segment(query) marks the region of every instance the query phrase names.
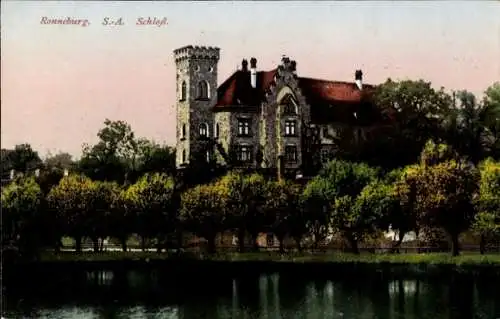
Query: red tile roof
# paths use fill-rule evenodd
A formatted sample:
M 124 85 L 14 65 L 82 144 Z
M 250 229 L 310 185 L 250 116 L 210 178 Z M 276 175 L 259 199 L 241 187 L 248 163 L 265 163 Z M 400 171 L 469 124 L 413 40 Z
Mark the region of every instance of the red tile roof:
M 265 101 L 265 95 L 266 91 L 274 81 L 274 77 L 276 73 L 276 70 L 268 71 L 261 71 L 257 72 L 257 88 L 251 88 L 250 76 L 250 72 L 239 70 L 232 75 L 222 84 L 218 87 L 218 101 L 215 107 L 242 105 L 253 106 L 260 105 L 260 102 Z
M 314 99 L 332 103 L 339 102 L 360 102 L 362 98 L 362 94 L 364 91 L 358 89 L 357 85 L 352 82 L 347 82 L 331 81 L 308 78 L 299 78 L 299 86 L 303 94 L 306 96 Z M 363 90 L 368 90 L 373 88 L 373 86 L 364 84 L 363 86 Z
M 365 84 L 363 86 L 363 90 L 359 90 L 357 86 L 354 82 L 348 82 L 330 81 L 298 77 L 298 85 L 307 101 L 311 106 L 311 110 L 313 121 L 333 121 L 331 120 L 346 122 L 355 121 L 353 114 L 355 108 L 366 101 L 364 98 L 369 96 L 375 87 Z M 218 101 L 214 109 L 222 109 L 227 106 L 256 106 L 265 101 L 265 96 L 266 92 L 274 82 L 274 78 L 276 74 L 277 69 L 269 71 L 261 71 L 257 73 L 257 88 L 252 88 L 250 82 L 250 72 L 241 70 L 237 71 L 226 80 L 218 89 Z

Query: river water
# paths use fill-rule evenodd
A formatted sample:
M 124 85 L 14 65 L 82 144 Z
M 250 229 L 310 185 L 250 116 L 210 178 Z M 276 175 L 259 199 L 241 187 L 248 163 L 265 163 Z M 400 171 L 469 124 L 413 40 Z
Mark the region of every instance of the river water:
M 69 318 L 73 319 L 108 318 L 184 318 L 188 319 L 207 318 L 246 318 L 250 319 L 305 318 L 309 319 L 332 318 L 352 319 L 359 318 L 404 319 L 421 318 L 437 319 L 444 318 L 482 318 L 491 319 L 500 318 L 500 280 L 480 280 L 467 276 L 452 276 L 440 279 L 385 279 L 375 276 L 366 276 L 332 279 L 316 277 L 312 274 L 282 273 L 250 273 L 238 276 L 198 272 L 192 275 L 175 276 L 165 271 L 80 271 L 74 272 L 49 274 L 33 279 L 16 279 L 20 284 L 11 284 L 5 289 L 3 299 L 3 317 L 8 318 Z

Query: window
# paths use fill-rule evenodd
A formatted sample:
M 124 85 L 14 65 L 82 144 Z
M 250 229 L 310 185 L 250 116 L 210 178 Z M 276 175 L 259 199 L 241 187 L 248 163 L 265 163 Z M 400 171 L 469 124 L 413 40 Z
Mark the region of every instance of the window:
M 186 124 L 184 124 L 182 125 L 181 138 L 184 139 L 186 138 Z
M 198 98 L 201 99 L 208 99 L 209 97 L 209 91 L 208 84 L 206 81 L 202 81 L 198 83 Z
M 290 101 L 284 106 L 284 114 L 289 115 L 295 115 L 296 113 L 296 109 L 294 104 Z
M 220 133 L 220 127 L 219 123 L 216 123 L 215 130 L 215 137 L 218 138 Z
M 186 152 L 184 149 L 182 152 L 182 163 L 185 163 L 186 161 Z
M 297 160 L 297 147 L 292 145 L 287 145 L 289 146 L 285 146 L 285 160 L 288 162 L 296 162 Z
M 184 80 L 181 85 L 181 96 L 180 100 L 182 101 L 186 100 L 187 90 L 186 83 Z
M 285 124 L 285 136 L 295 136 L 296 134 L 296 121 L 286 121 Z
M 238 122 L 238 135 L 241 136 L 250 136 L 250 120 L 248 119 L 239 119 Z
M 251 162 L 252 160 L 252 148 L 249 146 L 243 145 L 238 147 L 237 156 L 237 160 L 241 162 Z
M 204 137 L 208 137 L 209 136 L 208 131 L 208 124 L 204 123 L 201 123 L 199 126 L 199 132 L 200 136 Z

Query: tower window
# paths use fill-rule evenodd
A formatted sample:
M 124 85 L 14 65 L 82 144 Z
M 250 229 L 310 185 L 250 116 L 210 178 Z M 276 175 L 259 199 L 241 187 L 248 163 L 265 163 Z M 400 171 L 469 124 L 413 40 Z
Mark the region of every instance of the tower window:
M 220 133 L 220 127 L 219 123 L 216 123 L 215 130 L 215 137 L 218 138 Z
M 297 160 L 297 147 L 294 145 L 289 145 L 285 146 L 285 160 L 288 162 L 296 162 Z
M 182 163 L 185 163 L 186 161 L 186 152 L 184 149 L 182 152 Z
M 205 81 L 200 81 L 198 84 L 198 98 L 201 99 L 208 99 L 209 97 L 209 90 L 208 83 Z
M 199 132 L 200 136 L 204 137 L 208 137 L 209 136 L 208 129 L 208 124 L 204 123 L 201 123 L 199 126 Z
M 251 132 L 250 131 L 250 123 L 251 123 L 250 119 L 239 119 L 238 122 L 238 135 L 241 136 L 250 136 Z
M 183 81 L 181 85 L 181 96 L 180 100 L 182 101 L 186 100 L 187 90 L 187 86 L 185 81 Z
M 182 139 L 186 138 L 186 124 L 183 124 L 182 127 L 181 137 Z
M 285 121 L 285 136 L 295 136 L 296 134 L 296 121 L 290 120 L 289 121 Z

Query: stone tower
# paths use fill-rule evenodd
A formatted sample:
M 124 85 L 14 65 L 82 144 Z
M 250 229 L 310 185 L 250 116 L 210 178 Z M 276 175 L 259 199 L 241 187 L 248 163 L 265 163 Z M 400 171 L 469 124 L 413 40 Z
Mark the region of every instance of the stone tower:
M 220 55 L 220 48 L 211 47 L 185 46 L 174 51 L 174 55 L 176 64 L 176 90 L 177 94 L 176 113 L 176 166 L 180 167 L 187 164 L 195 157 L 200 156 L 206 160 L 211 160 L 213 156 L 212 150 L 210 150 L 209 145 L 208 138 L 213 138 L 214 130 L 214 114 L 211 109 L 215 104 L 217 100 L 217 65 Z

